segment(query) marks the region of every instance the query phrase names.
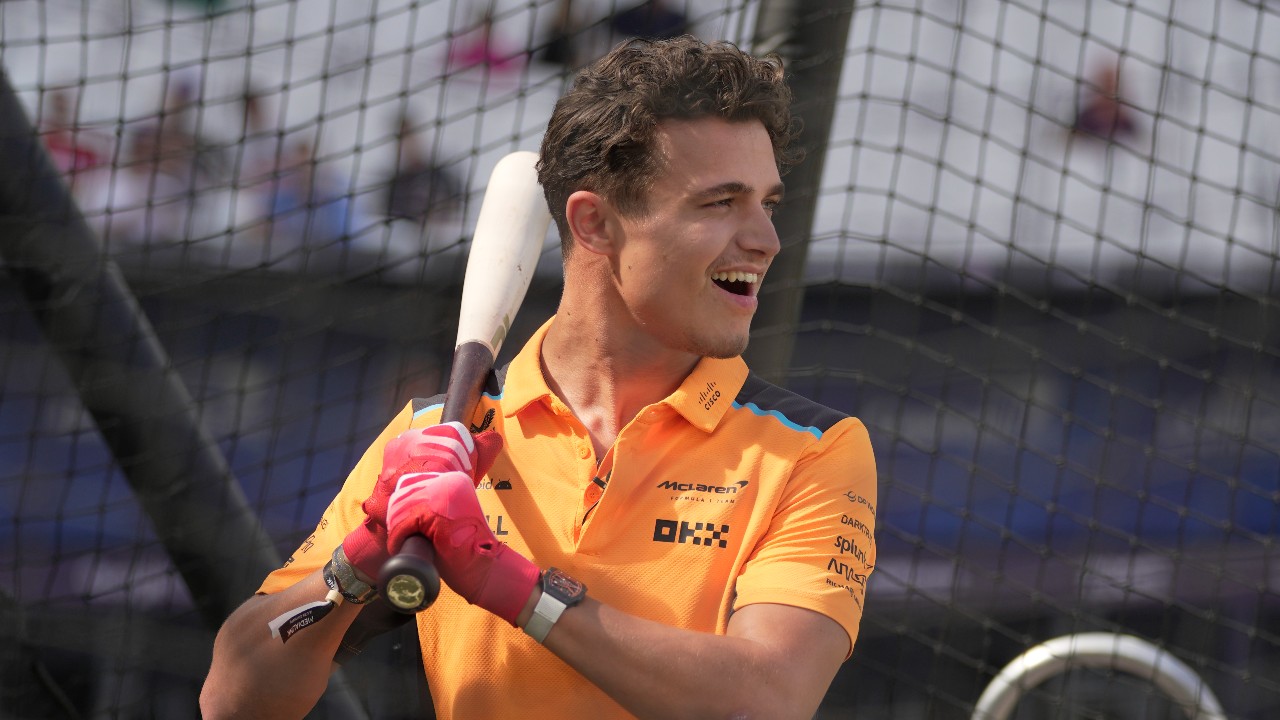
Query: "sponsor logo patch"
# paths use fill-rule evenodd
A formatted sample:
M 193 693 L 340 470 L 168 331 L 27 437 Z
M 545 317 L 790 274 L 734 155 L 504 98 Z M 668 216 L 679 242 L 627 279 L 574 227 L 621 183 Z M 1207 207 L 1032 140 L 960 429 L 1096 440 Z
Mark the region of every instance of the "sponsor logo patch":
M 867 573 L 857 573 L 854 568 L 845 562 L 833 557 L 828 563 L 827 570 L 839 576 L 848 582 L 851 582 L 860 586 L 865 586 L 867 579 Z
M 486 412 L 482 419 L 481 423 L 477 425 L 473 423 L 470 424 L 470 432 L 473 434 L 477 434 L 486 430 L 491 426 L 495 416 L 495 410 L 491 408 L 486 411 Z
M 707 383 L 704 389 L 698 395 L 697 400 L 704 408 L 704 410 L 710 410 L 721 397 L 721 393 L 716 387 L 716 383 L 713 381 Z
M 852 517 L 846 514 L 842 514 L 841 521 L 842 524 L 850 526 L 859 531 L 869 539 L 873 538 L 872 532 L 868 526 L 860 520 Z
M 735 504 L 739 493 L 751 483 L 747 480 L 741 480 L 725 485 L 718 485 L 695 482 L 680 482 L 668 480 L 656 484 L 655 489 L 670 491 L 669 499 L 677 501 L 719 504 Z
M 485 515 L 486 522 L 489 526 L 494 535 L 499 537 L 508 535 L 509 531 L 504 526 L 504 516 L 500 515 L 493 516 Z
M 868 566 L 868 559 L 865 551 L 856 544 L 852 539 L 841 536 L 836 536 L 834 544 L 838 551 L 842 555 L 849 554 L 858 559 L 864 566 Z
M 847 491 L 844 495 L 850 502 L 863 505 L 867 507 L 874 516 L 875 513 L 875 506 L 865 497 L 851 491 Z
M 658 484 L 657 488 L 681 492 L 692 492 L 712 494 L 735 494 L 750 483 L 746 480 L 741 480 L 731 485 L 714 485 L 699 483 L 681 483 L 673 481 L 665 481 Z
M 665 519 L 656 519 L 652 541 L 658 542 L 682 544 L 690 544 L 708 547 L 726 548 L 728 543 L 726 539 L 730 532 L 730 526 L 726 524 L 681 521 Z

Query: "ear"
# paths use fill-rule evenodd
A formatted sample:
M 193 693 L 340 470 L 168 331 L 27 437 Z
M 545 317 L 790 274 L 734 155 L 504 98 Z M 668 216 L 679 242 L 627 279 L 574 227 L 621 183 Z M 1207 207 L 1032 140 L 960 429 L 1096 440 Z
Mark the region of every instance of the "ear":
M 617 233 L 616 214 L 612 207 L 605 199 L 594 192 L 580 190 L 571 194 L 566 202 L 566 217 L 575 246 L 594 254 L 611 254 L 617 247 Z

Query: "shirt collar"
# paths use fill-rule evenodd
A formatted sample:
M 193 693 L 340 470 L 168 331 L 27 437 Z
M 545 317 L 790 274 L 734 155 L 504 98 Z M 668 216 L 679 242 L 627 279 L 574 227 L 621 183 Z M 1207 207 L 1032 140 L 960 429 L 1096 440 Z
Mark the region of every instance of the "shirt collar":
M 512 360 L 508 367 L 502 391 L 502 409 L 504 417 L 512 417 L 534 402 L 553 397 L 552 393 L 546 382 L 541 369 L 541 347 L 546 334 L 554 319 L 554 315 L 540 327 Z
M 660 402 L 672 408 L 692 425 L 706 432 L 714 430 L 731 406 L 746 380 L 749 370 L 741 357 L 723 359 L 703 357 L 690 374 L 672 394 Z M 541 347 L 550 325 L 554 320 L 554 316 L 541 326 L 509 364 L 504 384 L 502 405 L 504 417 L 512 417 L 536 401 L 557 402 L 546 382 L 541 369 Z
M 711 432 L 725 415 L 748 377 L 748 367 L 741 357 L 723 359 L 704 357 L 675 392 L 662 401 L 673 408 L 691 424 L 705 432 Z

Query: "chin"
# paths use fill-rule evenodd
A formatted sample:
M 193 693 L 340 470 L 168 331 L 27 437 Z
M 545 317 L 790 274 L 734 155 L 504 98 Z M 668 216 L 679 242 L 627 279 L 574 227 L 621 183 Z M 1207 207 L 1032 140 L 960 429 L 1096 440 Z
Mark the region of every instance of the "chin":
M 745 351 L 748 343 L 748 335 L 744 334 L 717 338 L 701 338 L 693 351 L 700 356 L 721 359 L 727 359 L 739 356 Z

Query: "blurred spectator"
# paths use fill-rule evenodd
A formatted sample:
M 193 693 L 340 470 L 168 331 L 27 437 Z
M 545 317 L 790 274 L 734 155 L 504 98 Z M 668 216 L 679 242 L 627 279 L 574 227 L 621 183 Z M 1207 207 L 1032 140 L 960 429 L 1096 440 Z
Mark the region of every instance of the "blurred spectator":
M 1124 104 L 1120 90 L 1120 74 L 1118 65 L 1108 65 L 1097 72 L 1092 83 L 1085 86 L 1085 98 L 1077 115 L 1074 126 L 1076 132 L 1087 134 L 1106 139 L 1115 139 L 1133 132 L 1135 128 L 1130 109 Z
M 684 14 L 667 6 L 662 0 L 645 0 L 639 4 L 618 13 L 613 17 L 612 24 L 615 33 L 627 37 L 658 39 L 670 38 L 685 34 L 688 30 L 688 23 Z
M 111 150 L 109 141 L 106 136 L 81 126 L 72 105 L 71 91 L 65 89 L 52 92 L 46 96 L 46 110 L 40 115 L 38 133 L 52 162 L 65 181 L 71 197 L 83 211 L 86 205 L 94 203 L 101 197 L 110 178 L 110 168 L 107 164 Z
M 514 70 L 524 65 L 525 51 L 503 42 L 494 29 L 494 19 L 491 9 L 482 16 L 479 27 L 455 38 L 449 49 L 448 65 L 451 72 L 481 66 L 501 70 Z
M 80 127 L 71 105 L 70 91 L 65 89 L 52 92 L 48 97 L 47 111 L 41 115 L 39 134 L 54 164 L 73 186 L 77 174 L 102 164 L 107 151 L 105 139 L 90 131 Z
M 230 173 L 233 186 L 232 209 L 235 229 L 255 234 L 260 232 L 262 222 L 270 213 L 269 193 L 273 190 L 272 177 L 276 169 L 281 166 L 282 135 L 271 126 L 263 94 L 250 87 L 243 95 L 241 121 L 229 153 Z
M 412 125 L 409 115 L 405 113 L 400 116 L 397 132 L 398 143 L 397 164 L 389 179 L 385 209 L 386 216 L 393 219 L 405 219 L 424 223 L 429 216 L 453 216 L 458 209 L 462 194 L 462 184 L 450 171 L 435 164 L 430 152 L 425 148 Z
M 211 145 L 197 132 L 199 104 L 196 95 L 196 82 L 190 77 L 171 78 L 161 109 L 153 119 L 139 124 L 129 134 L 128 162 L 143 171 L 164 177 L 163 184 L 171 184 L 188 192 L 207 187 L 223 179 L 225 175 L 225 166 L 217 148 Z
M 268 113 L 262 94 L 251 87 L 245 93 L 242 100 L 243 109 L 239 131 L 231 158 L 234 179 L 238 187 L 251 187 L 261 184 L 269 179 L 273 168 L 277 166 L 281 150 L 280 134 L 268 123 Z
M 297 141 L 290 145 L 284 157 L 270 197 L 269 209 L 271 220 L 270 229 L 271 255 L 303 245 L 314 247 L 329 244 L 347 238 L 355 222 L 351 200 L 342 184 L 332 172 L 322 167 L 315 157 L 312 145 L 305 141 Z
M 106 214 L 102 222 L 104 232 L 108 237 L 130 243 L 147 244 L 156 240 L 181 240 L 191 229 L 191 219 L 202 205 L 202 191 L 218 183 L 216 149 L 205 144 L 196 134 L 197 118 L 196 81 L 189 77 L 173 77 L 170 81 L 160 108 L 154 116 L 138 122 L 123 131 L 124 143 L 120 166 L 112 176 L 109 189 L 104 199 Z

